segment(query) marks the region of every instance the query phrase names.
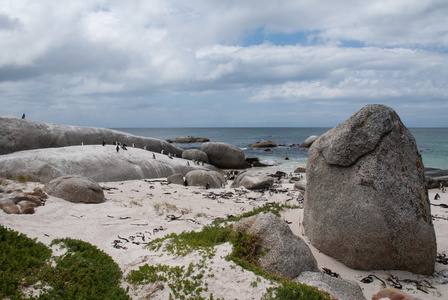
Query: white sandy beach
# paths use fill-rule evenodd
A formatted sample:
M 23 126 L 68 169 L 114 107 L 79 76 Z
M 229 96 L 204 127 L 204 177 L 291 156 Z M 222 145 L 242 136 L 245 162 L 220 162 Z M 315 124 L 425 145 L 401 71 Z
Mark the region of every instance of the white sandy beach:
M 188 265 L 190 262 L 197 263 L 203 258 L 197 253 L 192 253 L 182 257 L 176 257 L 160 252 L 152 252 L 144 248 L 144 243 L 167 234 L 200 229 L 217 218 L 226 218 L 230 215 L 239 215 L 267 202 L 277 202 L 298 205 L 298 191 L 294 191 L 291 183 L 284 181 L 278 189 L 289 190 L 282 193 L 272 194 L 249 191 L 243 188 L 232 189 L 229 181 L 225 189 L 214 189 L 206 190 L 200 187 L 187 187 L 173 184 L 167 185 L 163 179 L 154 179 L 99 183 L 105 190 L 106 202 L 101 204 L 76 204 L 51 196 L 45 206 L 37 207 L 34 215 L 9 215 L 0 210 L 0 223 L 48 245 L 53 239 L 67 237 L 84 240 L 95 245 L 110 255 L 126 274 L 144 264 Z M 294 209 L 284 213 L 283 217 L 290 225 L 293 232 L 306 240 L 316 258 L 320 269 L 325 268 L 337 273 L 344 279 L 356 281 L 362 289 L 366 299 L 371 299 L 372 295 L 384 288 L 380 280 L 375 279 L 371 284 L 361 283 L 361 279 L 372 274 L 385 281 L 389 275 L 397 276 L 408 294 L 421 299 L 448 299 L 448 285 L 439 284 L 437 277 L 416 275 L 402 271 L 360 271 L 351 269 L 328 256 L 321 253 L 310 244 L 301 229 L 303 209 Z M 214 298 L 235 299 L 259 299 L 270 285 L 268 281 L 240 268 L 233 263 L 224 259 L 231 249 L 229 244 L 218 246 L 216 256 L 209 262 L 205 279 L 208 286 L 208 293 L 213 293 Z M 431 206 L 437 238 L 438 253 L 448 254 L 448 221 L 440 218 L 448 218 L 448 209 L 437 206 Z M 133 299 L 144 299 L 148 294 L 152 294 L 152 299 L 168 299 L 170 289 L 150 285 L 145 287 L 131 288 L 130 295 Z M 443 193 L 436 188 L 428 192 L 432 204 L 448 204 L 448 193 Z M 403 279 L 426 280 L 435 288 L 426 288 L 427 293 L 417 289 L 415 283 L 404 283 Z M 30 191 L 41 183 L 12 183 L 6 188 Z M 448 266 L 436 263 L 436 272 L 448 268 Z M 432 200 L 437 192 L 442 197 L 438 200 Z M 172 220 L 166 216 L 171 215 L 179 218 Z M 234 193 L 221 197 L 226 192 Z M 116 248 L 113 244 L 127 248 Z

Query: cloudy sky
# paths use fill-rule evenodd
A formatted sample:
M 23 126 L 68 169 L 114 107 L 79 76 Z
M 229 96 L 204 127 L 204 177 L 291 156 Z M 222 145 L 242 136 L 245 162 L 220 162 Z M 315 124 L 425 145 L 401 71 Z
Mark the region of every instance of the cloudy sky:
M 285 0 L 281 1 L 263 0 L 183 0 L 107 1 L 95 0 L 69 1 L 0 0 L 0 114 L 20 116 L 25 112 L 28 119 L 63 124 L 108 127 L 138 127 L 319 126 L 334 126 L 346 119 L 366 104 L 377 103 L 385 104 L 395 109 L 407 127 L 448 127 L 448 0 Z

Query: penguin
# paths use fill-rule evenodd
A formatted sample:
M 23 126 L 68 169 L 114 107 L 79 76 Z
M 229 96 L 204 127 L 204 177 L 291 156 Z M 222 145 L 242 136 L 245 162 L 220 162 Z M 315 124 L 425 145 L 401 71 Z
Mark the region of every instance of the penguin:
M 21 118 L 24 119 L 25 119 L 25 114 L 24 112 Z
M 102 145 L 105 146 L 106 144 L 105 140 L 103 140 Z
M 122 149 L 124 150 L 128 150 L 127 149 L 126 145 L 127 147 L 126 143 L 123 143 L 122 145 Z
M 207 190 L 210 189 L 210 184 L 211 183 L 207 182 L 205 187 Z
M 116 150 L 118 154 L 120 147 L 119 149 L 119 145 L 117 145 Z
M 153 154 L 153 159 L 156 159 L 156 157 L 154 153 Z

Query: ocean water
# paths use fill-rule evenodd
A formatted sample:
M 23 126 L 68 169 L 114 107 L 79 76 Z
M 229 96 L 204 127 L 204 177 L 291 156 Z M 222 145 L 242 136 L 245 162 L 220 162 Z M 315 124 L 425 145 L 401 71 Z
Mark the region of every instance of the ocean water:
M 303 148 L 299 148 L 300 143 L 312 135 L 321 135 L 330 129 L 321 127 L 315 128 L 282 128 L 278 127 L 270 128 L 245 128 L 239 127 L 237 128 L 113 128 L 115 129 L 137 135 L 156 138 L 164 140 L 168 139 L 172 139 L 184 136 L 190 136 L 208 138 L 212 142 L 219 142 L 228 143 L 237 146 L 243 150 L 246 157 L 258 157 L 262 163 L 273 165 L 272 169 L 291 172 L 299 166 L 306 167 L 308 149 Z M 448 169 L 448 128 L 409 128 L 417 143 L 418 148 L 422 156 L 423 162 L 425 167 Z M 263 148 L 251 148 L 246 145 L 262 140 L 270 140 L 275 142 L 278 146 L 267 151 Z M 174 144 L 183 149 L 199 149 L 202 143 L 193 143 L 191 144 Z

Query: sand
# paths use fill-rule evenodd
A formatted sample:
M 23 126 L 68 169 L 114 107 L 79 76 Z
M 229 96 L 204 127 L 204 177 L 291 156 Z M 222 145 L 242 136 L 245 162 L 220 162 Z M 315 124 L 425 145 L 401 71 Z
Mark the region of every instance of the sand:
M 176 257 L 160 251 L 156 252 L 143 248 L 146 242 L 169 234 L 200 229 L 217 218 L 226 218 L 230 215 L 239 215 L 267 202 L 287 203 L 291 205 L 298 205 L 298 191 L 294 191 L 291 183 L 284 180 L 278 188 L 288 192 L 274 194 L 254 192 L 241 188 L 236 189 L 230 188 L 230 183 L 223 189 L 214 189 L 206 190 L 201 187 L 188 187 L 166 183 L 165 178 L 155 179 L 99 183 L 105 190 L 106 202 L 101 204 L 76 204 L 50 196 L 45 206 L 38 207 L 33 215 L 9 215 L 0 210 L 0 223 L 48 245 L 53 239 L 67 237 L 84 240 L 96 246 L 110 255 L 121 268 L 125 275 L 145 264 L 164 264 L 174 266 L 187 266 L 190 262 L 197 264 L 204 258 L 200 253 L 194 252 L 185 256 Z M 359 281 L 372 273 L 384 281 L 392 274 L 400 279 L 427 280 L 435 288 L 427 288 L 427 294 L 417 289 L 415 284 L 402 282 L 404 291 L 415 297 L 423 299 L 448 299 L 448 285 L 439 284 L 437 277 L 427 276 L 419 276 L 403 271 L 360 271 L 351 269 L 339 262 L 315 249 L 303 234 L 301 224 L 304 209 L 294 209 L 283 213 L 283 219 L 289 222 L 294 233 L 300 236 L 307 242 L 316 258 L 320 269 L 326 268 L 339 274 L 342 278 L 356 281 L 362 289 L 366 298 L 371 299 L 372 295 L 383 289 L 381 282 L 375 278 L 373 282 L 368 284 Z M 272 284 L 268 281 L 224 259 L 231 250 L 229 243 L 217 247 L 214 258 L 205 262 L 207 266 L 204 279 L 208 286 L 208 294 L 213 293 L 214 298 L 235 299 L 259 299 Z M 440 206 L 431 206 L 438 246 L 438 253 L 448 254 L 448 219 L 448 210 Z M 134 299 L 143 299 L 150 294 L 153 299 L 168 299 L 170 289 L 166 287 L 162 290 L 160 285 L 130 287 L 130 296 Z M 448 204 L 448 193 L 443 193 L 436 188 L 428 192 L 432 204 Z M 43 185 L 39 183 L 10 183 L 9 188 L 19 188 L 25 191 L 32 191 L 34 187 Z M 436 262 L 436 272 L 448 267 Z M 220 197 L 225 192 L 234 193 L 229 197 Z M 438 200 L 432 200 L 437 192 L 442 197 Z M 127 288 L 127 283 L 123 281 L 123 286 Z

